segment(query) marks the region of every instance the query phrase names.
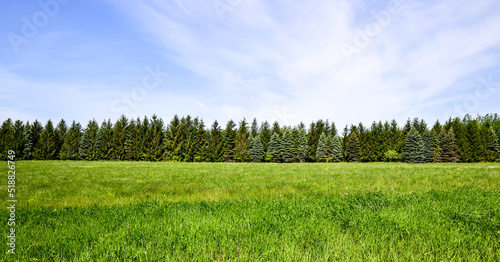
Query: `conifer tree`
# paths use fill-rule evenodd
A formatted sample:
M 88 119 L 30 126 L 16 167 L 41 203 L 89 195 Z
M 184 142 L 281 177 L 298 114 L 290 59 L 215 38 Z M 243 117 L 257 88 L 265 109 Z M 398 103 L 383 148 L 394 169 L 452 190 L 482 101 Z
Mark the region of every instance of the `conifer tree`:
M 318 143 L 315 157 L 317 162 L 325 162 L 327 158 L 327 138 L 325 134 L 326 133 L 321 133 Z
M 207 132 L 205 129 L 205 125 L 203 120 L 200 120 L 197 127 L 197 142 L 195 155 L 194 160 L 196 162 L 202 162 L 206 161 L 207 155 L 207 147 L 208 145 Z
M 291 131 L 290 141 L 291 145 L 292 162 L 300 162 L 299 148 L 299 144 L 300 132 L 297 128 L 293 128 Z
M 356 132 L 352 132 L 348 137 L 347 149 L 346 151 L 347 157 L 346 155 L 347 162 L 359 162 L 360 158 L 360 152 L 359 143 Z
M 233 120 L 229 120 L 226 126 L 226 128 L 224 132 L 224 158 L 226 162 L 234 162 L 235 154 L 235 147 L 236 131 L 235 129 L 236 125 Z
M 20 120 L 16 120 L 13 126 L 12 133 L 12 140 L 10 149 L 13 150 L 16 154 L 16 159 L 24 159 L 24 155 L 23 153 L 26 142 L 25 133 L 25 127 L 22 121 Z
M 281 150 L 281 157 L 283 162 L 285 163 L 289 163 L 293 162 L 292 148 L 291 143 L 291 132 L 290 130 L 286 130 L 283 132 L 283 136 L 281 140 L 281 146 L 280 144 Z
M 425 160 L 425 152 L 424 143 L 421 136 L 413 125 L 410 130 L 407 134 L 404 141 L 402 157 L 402 161 L 409 163 L 423 163 Z
M 255 117 L 252 122 L 251 126 L 250 135 L 251 133 L 252 137 L 254 137 L 258 136 L 259 127 L 257 121 L 257 120 Z
M 25 123 L 24 131 L 25 143 L 23 151 L 23 160 L 27 160 L 31 159 L 32 155 L 33 146 L 32 143 L 33 140 L 31 126 L 28 120 L 26 124 Z
M 432 162 L 440 162 L 442 151 L 439 141 L 438 136 L 439 138 L 439 134 L 441 132 L 442 128 L 439 131 L 439 133 L 436 133 L 435 132 L 436 129 L 433 128 L 430 133 L 432 149 L 432 155 L 433 159 Z
M 122 160 L 124 160 L 126 157 L 125 143 L 127 138 L 128 120 L 123 114 L 117 121 L 114 126 L 113 129 L 113 136 L 112 140 L 113 150 L 113 159 Z
M 332 140 L 332 161 L 335 162 L 339 162 L 342 160 L 341 143 L 340 139 L 338 136 L 334 136 Z
M 125 150 L 126 154 L 123 160 L 142 160 L 140 150 L 141 152 L 141 142 L 143 134 L 142 133 L 142 123 L 139 117 L 137 120 L 131 119 L 127 127 L 125 143 Z M 84 136 L 85 138 L 85 131 Z
M 263 148 L 264 152 L 267 152 L 268 150 L 268 146 L 271 138 L 272 132 L 270 128 L 269 123 L 266 121 L 262 123 L 260 127 L 260 135 L 261 141 Z
M 67 125 L 64 119 L 61 119 L 55 129 L 57 144 L 57 150 L 56 154 L 58 159 L 60 159 L 60 156 L 59 156 L 62 145 L 64 143 L 66 132 L 67 134 L 68 129 Z
M 272 129 L 272 133 L 276 133 L 281 139 L 282 133 L 282 131 L 280 126 L 278 122 L 276 120 L 273 124 Z
M 91 120 L 83 132 L 81 139 L 79 150 L 80 159 L 85 160 L 99 160 L 100 144 L 100 137 L 98 137 L 99 129 L 98 123 L 94 120 Z
M 211 128 L 209 136 L 209 140 L 207 150 L 207 160 L 211 162 L 223 162 L 224 160 L 224 143 L 222 134 L 222 130 L 218 124 L 217 120 L 215 120 Z
M 342 134 L 341 147 L 343 158 L 346 162 L 347 160 L 347 151 L 349 139 L 349 129 L 347 125 L 346 125 L 343 130 Z
M 272 161 L 277 163 L 281 162 L 281 141 L 279 136 L 277 133 L 273 133 L 271 140 L 268 147 L 268 153 L 266 153 L 272 157 Z
M 12 120 L 9 117 L 7 120 L 3 122 L 1 127 L 0 128 L 0 159 L 2 160 L 6 160 L 8 156 L 8 151 L 12 149 L 11 142 L 12 142 L 13 130 Z
M 82 129 L 80 124 L 73 121 L 71 126 L 67 132 L 62 146 L 60 152 L 60 160 L 76 160 L 80 159 L 79 151 L 82 134 Z
M 465 128 L 465 134 L 467 141 L 467 146 L 462 154 L 461 158 L 463 162 L 478 162 L 482 160 L 481 158 L 483 150 L 482 145 L 480 134 L 479 127 L 477 120 L 472 120 L 468 119 Z
M 43 130 L 41 134 L 38 142 L 36 146 L 33 154 L 33 158 L 39 160 L 52 160 L 56 159 L 57 145 L 57 139 L 55 131 L 51 120 L 48 121 Z
M 113 141 L 113 125 L 110 119 L 106 120 L 108 121 L 103 121 L 100 128 L 101 137 L 100 150 L 99 155 L 101 160 L 109 160 L 113 159 L 114 154 Z
M 163 159 L 164 147 L 163 143 L 164 141 L 164 123 L 162 119 L 157 117 L 156 115 L 153 115 L 151 121 L 151 138 L 149 152 L 149 160 L 152 161 L 160 161 Z
M 164 141 L 165 150 L 164 151 L 164 159 L 168 161 L 181 161 L 181 156 L 182 142 L 183 144 L 182 137 L 182 129 L 181 122 L 176 114 L 165 130 Z
M 236 134 L 235 144 L 234 157 L 235 161 L 240 162 L 246 162 L 248 161 L 250 157 L 249 146 L 248 136 L 249 136 L 248 124 L 247 124 L 245 119 L 244 119 L 240 122 L 238 130 Z
M 486 160 L 493 162 L 500 162 L 500 145 L 499 140 L 493 128 L 490 126 L 488 130 L 489 142 L 488 148 L 489 150 L 488 155 L 488 159 Z
M 430 132 L 426 129 L 424 129 L 422 137 L 422 139 L 424 147 L 424 162 L 426 163 L 430 163 L 434 161 L 433 154 L 433 146 Z
M 255 137 L 253 137 L 250 143 L 251 143 L 251 149 L 250 153 L 252 162 L 261 162 L 263 161 L 264 153 L 262 145 L 261 138 L 257 136 Z
M 299 133 L 298 152 L 298 156 L 299 162 L 303 163 L 304 162 L 306 161 L 308 152 L 308 146 L 307 135 L 305 131 L 304 127 L 301 127 Z
M 439 139 L 440 146 L 442 151 L 441 152 L 440 162 L 457 162 L 457 158 L 458 154 L 456 145 L 455 144 L 455 137 L 454 133 L 453 128 L 449 128 L 451 129 L 447 132 L 443 129 L 440 134 L 438 139 Z

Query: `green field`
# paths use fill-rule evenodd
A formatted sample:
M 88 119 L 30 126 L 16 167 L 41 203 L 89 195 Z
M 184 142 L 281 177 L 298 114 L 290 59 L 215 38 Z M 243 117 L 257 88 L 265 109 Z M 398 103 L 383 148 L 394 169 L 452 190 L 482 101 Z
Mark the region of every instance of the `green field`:
M 18 161 L 16 165 L 16 187 L 19 201 L 16 213 L 16 256 L 5 254 L 8 245 L 4 244 L 1 260 L 38 261 L 307 261 L 383 260 L 500 261 L 500 164 L 489 163 L 473 164 L 452 164 L 350 163 L 325 164 L 185 163 L 47 161 Z M 4 236 L 8 235 L 6 208 L 1 213 L 5 225 L 0 227 L 0 233 Z M 0 200 L 7 206 L 7 180 L 3 179 L 4 193 L 0 194 Z M 7 166 L 1 169 L 6 176 Z

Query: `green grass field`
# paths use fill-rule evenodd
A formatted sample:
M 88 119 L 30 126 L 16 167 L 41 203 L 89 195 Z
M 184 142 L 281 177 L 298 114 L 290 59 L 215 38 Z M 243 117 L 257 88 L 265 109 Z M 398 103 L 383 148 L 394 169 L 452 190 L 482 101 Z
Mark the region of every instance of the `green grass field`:
M 18 206 L 16 213 L 16 256 L 7 254 L 8 245 L 4 244 L 1 259 L 9 261 L 293 261 L 377 261 L 381 260 L 500 261 L 500 164 L 487 163 L 475 164 L 423 164 L 413 165 L 397 163 L 279 164 L 106 162 L 58 161 L 18 161 L 16 165 L 16 183 Z M 8 235 L 8 211 L 5 207 L 0 214 L 4 223 L 0 228 L 0 235 Z M 3 179 L 4 193 L 0 194 L 0 200 L 7 206 L 7 179 Z M 7 177 L 7 163 L 1 170 Z

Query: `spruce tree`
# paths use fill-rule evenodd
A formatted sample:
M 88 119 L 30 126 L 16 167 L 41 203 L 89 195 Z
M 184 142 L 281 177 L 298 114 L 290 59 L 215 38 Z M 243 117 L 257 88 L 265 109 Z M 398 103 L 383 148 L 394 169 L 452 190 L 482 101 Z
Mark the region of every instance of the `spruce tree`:
M 308 144 L 307 135 L 304 128 L 300 128 L 299 136 L 298 149 L 298 154 L 299 162 L 303 163 L 304 162 L 306 161 L 308 152 Z
M 253 138 L 254 137 L 258 136 L 259 128 L 257 121 L 257 120 L 258 119 L 254 118 L 251 125 L 250 134 L 251 134 Z
M 268 151 L 268 147 L 272 134 L 269 123 L 266 121 L 262 123 L 260 127 L 260 134 L 261 142 L 265 153 L 266 152 Z
M 249 146 L 248 136 L 249 136 L 248 124 L 247 124 L 245 119 L 244 119 L 240 122 L 238 130 L 236 134 L 235 142 L 234 157 L 235 161 L 240 162 L 246 162 L 248 161 L 250 157 Z
M 179 161 L 181 160 L 182 138 L 182 129 L 181 122 L 176 114 L 170 122 L 165 131 L 164 138 L 164 145 L 165 149 L 163 158 L 168 161 Z
M 113 136 L 112 140 L 113 152 L 113 159 L 122 160 L 124 160 L 126 156 L 125 143 L 127 138 L 128 120 L 123 114 L 117 121 L 114 126 L 113 129 Z
M 468 120 L 465 126 L 465 135 L 468 143 L 466 144 L 468 145 L 465 152 L 463 152 L 462 158 L 461 158 L 463 162 L 478 162 L 482 160 L 481 158 L 483 150 L 482 145 L 480 134 L 479 127 L 477 120 Z
M 335 162 L 339 162 L 342 160 L 341 143 L 340 139 L 338 136 L 334 136 L 332 140 L 332 161 Z
M 489 141 L 488 150 L 489 148 L 488 156 L 487 160 L 493 162 L 493 161 L 500 162 L 500 145 L 499 140 L 493 128 L 493 127 L 490 126 L 488 130 Z
M 28 160 L 32 158 L 33 146 L 33 141 L 32 128 L 28 120 L 27 122 L 24 129 L 24 131 L 25 143 L 23 151 L 23 160 Z
M 68 129 L 67 125 L 64 119 L 61 119 L 57 126 L 56 126 L 55 130 L 57 142 L 57 150 L 56 154 L 58 159 L 60 159 L 60 156 L 59 156 L 61 148 L 64 142 L 66 133 L 67 133 Z
M 233 120 L 229 120 L 224 131 L 224 158 L 226 162 L 234 162 L 235 147 L 236 131 L 235 129 L 236 125 Z
M 99 136 L 98 138 L 99 128 L 98 124 L 95 120 L 91 120 L 83 132 L 81 139 L 79 151 L 80 159 L 85 160 L 99 160 L 100 145 Z
M 142 122 L 139 117 L 137 120 L 131 119 L 128 125 L 126 133 L 125 146 L 125 150 L 126 154 L 123 160 L 142 160 L 140 152 L 141 150 L 141 142 L 143 134 L 142 133 Z M 84 136 L 85 138 L 85 131 Z
M 13 149 L 12 148 L 11 144 L 13 137 L 12 138 L 13 132 L 13 126 L 12 121 L 9 117 L 7 120 L 3 122 L 1 127 L 0 128 L 0 159 L 5 160 L 7 160 L 8 155 L 8 151 Z
M 281 157 L 283 162 L 285 163 L 289 163 L 293 162 L 292 148 L 291 143 L 291 132 L 290 130 L 286 130 L 283 132 L 283 136 L 281 140 Z
M 429 163 L 433 162 L 434 161 L 433 154 L 433 147 L 432 140 L 430 132 L 426 129 L 423 132 L 422 139 L 424 147 L 424 162 Z
M 157 117 L 156 115 L 153 115 L 151 121 L 151 138 L 149 151 L 149 160 L 152 161 L 160 161 L 163 159 L 164 147 L 163 143 L 164 141 L 164 123 L 162 119 Z
M 55 131 L 51 120 L 48 121 L 43 130 L 41 134 L 38 142 L 36 146 L 33 154 L 33 158 L 37 160 L 56 160 L 57 144 L 57 139 Z
M 251 144 L 252 144 L 250 153 L 252 162 L 262 162 L 264 157 L 264 153 L 262 145 L 261 138 L 258 136 L 252 138 Z
M 409 163 L 421 163 L 425 162 L 425 148 L 424 143 L 421 136 L 413 125 L 410 130 L 407 134 L 404 141 L 402 157 L 402 161 Z
M 61 160 L 76 160 L 80 159 L 79 151 L 82 133 L 82 129 L 80 124 L 73 121 L 71 126 L 67 132 L 62 146 L 60 152 L 60 156 L 59 156 Z
M 317 162 L 325 162 L 327 158 L 327 150 L 328 152 L 327 145 L 327 138 L 325 134 L 326 133 L 321 133 L 317 146 L 317 148 L 315 158 Z
M 360 160 L 360 152 L 359 141 L 356 133 L 354 132 L 348 136 L 347 151 L 347 162 L 359 162 Z
M 272 161 L 277 163 L 281 162 L 281 141 L 279 136 L 277 133 L 273 133 L 268 148 L 268 153 L 266 153 L 272 157 Z
M 110 119 L 106 120 L 108 121 L 103 121 L 100 128 L 101 137 L 101 141 L 100 146 L 101 144 L 99 155 L 101 160 L 109 160 L 113 159 L 114 154 L 113 139 L 114 135 L 113 134 L 113 125 Z
M 458 154 L 457 149 L 455 142 L 455 137 L 454 133 L 453 128 L 449 128 L 451 129 L 447 132 L 443 129 L 440 134 L 438 139 L 440 144 L 441 150 L 440 162 L 457 162 L 457 158 Z
M 207 147 L 208 145 L 207 132 L 205 129 L 205 125 L 203 120 L 200 120 L 197 127 L 197 140 L 196 151 L 194 159 L 195 162 L 202 162 L 206 161 L 207 155 Z
M 273 124 L 272 129 L 272 133 L 276 133 L 281 139 L 282 133 L 282 131 L 280 126 L 278 122 L 276 120 Z
M 433 158 L 432 162 L 440 162 L 442 151 L 439 141 L 438 137 L 442 129 L 439 130 L 439 133 L 436 133 L 437 127 L 436 129 L 433 128 L 430 133 L 432 149 L 432 158 Z
M 24 154 L 23 154 L 26 142 L 25 131 L 25 126 L 21 120 L 16 120 L 13 127 L 12 132 L 12 136 L 11 149 L 12 151 L 13 149 L 16 154 L 16 159 L 24 159 Z
M 224 143 L 223 138 L 222 131 L 219 125 L 218 124 L 217 120 L 215 120 L 211 128 L 208 141 L 207 152 L 207 160 L 211 162 L 223 162 L 224 160 Z

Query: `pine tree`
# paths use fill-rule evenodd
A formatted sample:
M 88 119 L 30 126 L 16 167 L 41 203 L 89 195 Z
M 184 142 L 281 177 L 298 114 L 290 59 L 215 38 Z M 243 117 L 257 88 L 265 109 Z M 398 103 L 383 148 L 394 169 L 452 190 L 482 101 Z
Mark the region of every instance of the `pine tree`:
M 470 120 L 470 118 L 465 126 L 465 134 L 467 141 L 468 146 L 462 156 L 462 161 L 467 162 L 478 162 L 482 160 L 481 158 L 483 149 L 479 130 L 479 126 L 477 120 Z
M 442 129 L 440 129 L 439 133 L 434 133 L 436 132 L 434 131 L 438 130 L 433 128 L 430 133 L 431 139 L 432 151 L 432 155 L 433 159 L 432 162 L 440 162 L 442 151 L 438 138 L 440 133 Z
M 493 161 L 500 162 L 500 145 L 499 140 L 493 128 L 490 126 L 488 130 L 489 142 L 490 140 L 488 147 L 489 150 L 488 155 L 489 156 L 487 160 L 493 162 Z
M 23 153 L 26 142 L 25 133 L 25 127 L 22 121 L 20 120 L 16 120 L 13 127 L 12 131 L 12 135 L 11 150 L 13 150 L 16 154 L 16 159 L 24 159 L 24 155 Z
M 272 134 L 269 124 L 266 120 L 265 122 L 262 123 L 260 127 L 260 134 L 261 142 L 265 153 L 266 152 L 268 151 L 268 147 Z
M 259 127 L 258 125 L 257 120 L 255 117 L 252 122 L 250 132 L 252 136 L 253 137 L 257 137 L 258 135 Z
M 291 132 L 290 130 L 286 130 L 283 132 L 283 136 L 281 140 L 281 146 L 280 144 L 281 150 L 281 157 L 283 162 L 285 163 L 289 163 L 293 162 L 292 148 L 291 143 Z
M 300 132 L 299 129 L 295 128 L 291 130 L 291 134 L 290 138 L 292 158 L 292 162 L 300 162 L 299 145 Z
M 56 159 L 57 145 L 57 139 L 55 131 L 51 120 L 48 121 L 43 130 L 40 136 L 40 138 L 36 146 L 33 154 L 33 158 L 39 160 L 52 160 Z
M 298 149 L 298 154 L 299 162 L 303 163 L 304 162 L 306 161 L 308 152 L 308 144 L 307 135 L 303 126 L 302 128 L 300 128 L 299 136 Z
M 277 163 L 281 162 L 281 141 L 279 136 L 277 133 L 273 133 L 271 140 L 268 147 L 268 153 L 266 153 L 272 157 L 272 161 Z
M 60 152 L 60 160 L 76 160 L 80 159 L 79 151 L 82 134 L 82 129 L 80 124 L 73 121 L 71 126 L 67 132 L 62 146 Z
M 13 149 L 12 148 L 11 144 L 13 137 L 12 138 L 13 132 L 13 128 L 12 121 L 9 117 L 7 120 L 3 122 L 1 127 L 0 128 L 0 159 L 2 160 L 6 160 L 8 156 L 8 151 Z
M 343 130 L 342 134 L 341 147 L 343 158 L 346 162 L 347 160 L 347 151 L 349 139 L 349 129 L 347 125 L 346 125 Z
M 273 124 L 272 129 L 272 133 L 276 133 L 281 139 L 282 133 L 282 131 L 280 126 L 278 122 L 276 120 Z
M 128 125 L 126 133 L 125 146 L 125 150 L 126 154 L 123 160 L 141 160 L 140 150 L 142 137 L 143 136 L 142 131 L 142 122 L 138 117 L 137 120 L 131 119 Z
M 410 130 L 407 134 L 405 138 L 403 147 L 402 160 L 408 163 L 423 163 L 425 160 L 425 152 L 424 143 L 421 137 L 416 128 L 412 126 Z
M 444 129 L 441 132 L 439 136 L 439 141 L 442 152 L 441 151 L 441 156 L 439 162 L 457 162 L 457 158 L 458 154 L 457 149 L 455 142 L 455 137 L 454 133 L 453 128 L 449 128 L 451 129 L 446 133 Z
M 234 156 L 235 161 L 240 162 L 245 162 L 249 160 L 250 156 L 249 147 L 249 143 L 248 139 L 249 133 L 248 126 L 245 119 L 244 119 L 240 122 L 238 130 L 236 134 Z
M 339 137 L 338 136 L 334 136 L 332 140 L 332 161 L 335 162 L 340 162 L 342 159 L 341 142 Z
M 196 151 L 194 159 L 195 162 L 202 162 L 206 161 L 207 155 L 207 147 L 208 145 L 207 132 L 205 129 L 205 125 L 203 121 L 204 120 L 200 120 L 197 127 L 197 140 Z
M 207 150 L 207 160 L 211 162 L 223 162 L 224 160 L 224 143 L 222 134 L 222 130 L 218 124 L 217 120 L 215 120 L 211 128 L 209 136 L 209 140 Z
M 24 130 L 25 143 L 23 151 L 23 160 L 28 160 L 32 158 L 33 144 L 33 138 L 31 126 L 29 123 L 29 121 L 27 121 Z
M 359 142 L 357 136 L 358 135 L 354 132 L 348 136 L 347 151 L 347 162 L 359 162 L 360 160 L 360 151 Z
M 164 151 L 164 159 L 168 161 L 179 161 L 181 160 L 182 138 L 182 129 L 181 122 L 176 114 L 165 130 L 164 141 L 165 150 Z
M 114 135 L 113 134 L 113 125 L 110 119 L 106 120 L 108 121 L 103 121 L 100 128 L 101 138 L 101 144 L 99 155 L 101 160 L 109 160 L 113 159 L 114 154 L 113 139 Z
M 151 125 L 151 136 L 150 147 L 148 152 L 150 162 L 151 161 L 160 161 L 163 159 L 164 149 L 164 144 L 163 146 L 164 138 L 164 123 L 162 119 L 157 117 L 158 116 L 154 115 L 152 116 Z
M 55 129 L 57 144 L 57 149 L 56 154 L 58 159 L 60 159 L 60 156 L 59 156 L 61 148 L 64 142 L 66 134 L 68 130 L 68 129 L 67 125 L 64 119 L 61 119 Z
M 129 123 L 127 118 L 123 115 L 117 120 L 117 121 L 114 126 L 113 131 L 112 145 L 113 147 L 113 159 L 121 160 L 125 160 L 126 156 L 125 144 L 127 136 L 128 123 Z
M 226 128 L 224 132 L 224 158 L 226 162 L 234 162 L 235 147 L 236 131 L 235 129 L 236 125 L 233 120 L 229 120 L 226 126 Z
M 321 133 L 318 143 L 316 153 L 315 158 L 317 162 L 325 162 L 327 158 L 327 138 L 325 134 L 326 133 Z
M 264 153 L 262 145 L 261 139 L 258 135 L 251 140 L 251 149 L 250 153 L 252 162 L 261 162 L 263 161 Z
M 95 120 L 91 120 L 83 132 L 81 139 L 79 150 L 80 159 L 85 160 L 99 160 L 100 145 L 99 136 L 98 138 L 99 128 L 98 124 Z
M 426 163 L 430 163 L 434 161 L 433 156 L 433 146 L 430 132 L 426 129 L 423 132 L 422 139 L 424 147 L 424 162 Z

